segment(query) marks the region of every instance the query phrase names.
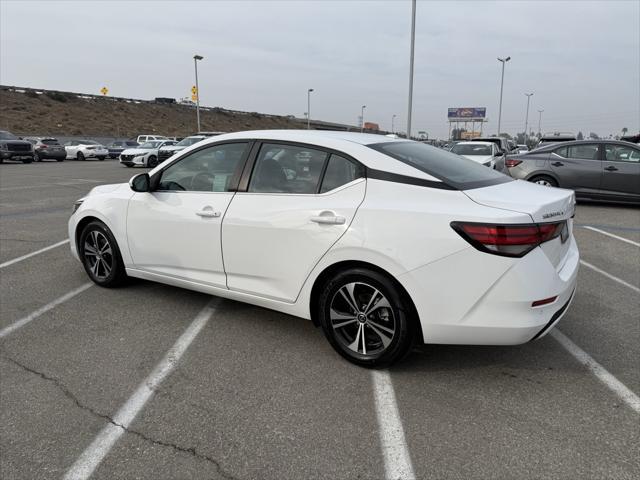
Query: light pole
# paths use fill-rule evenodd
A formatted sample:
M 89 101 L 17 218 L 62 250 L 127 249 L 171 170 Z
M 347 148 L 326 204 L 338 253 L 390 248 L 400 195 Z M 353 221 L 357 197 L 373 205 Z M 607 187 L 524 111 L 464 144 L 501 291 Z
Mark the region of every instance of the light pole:
M 392 115 L 391 130 L 392 135 L 395 132 L 394 127 L 394 123 L 395 117 L 398 115 L 394 114 Z
M 361 133 L 365 132 L 364 131 L 364 111 L 366 107 L 366 105 L 363 105 L 361 108 Z
M 200 132 L 201 130 L 200 120 L 199 103 L 199 92 L 198 77 L 197 60 L 203 60 L 204 57 L 199 55 L 194 55 L 195 74 L 196 92 L 196 101 L 197 123 L 197 131 Z
M 540 136 L 542 135 L 541 130 L 541 120 L 542 114 L 544 111 L 543 109 L 539 109 L 538 111 L 539 115 L 538 134 Z
M 500 91 L 499 108 L 498 131 L 497 133 L 500 137 L 501 123 L 501 116 L 502 108 L 503 92 L 504 74 L 505 66 L 506 62 L 510 61 L 511 57 L 509 56 L 505 58 L 496 58 L 502 63 L 501 84 Z
M 314 90 L 315 89 L 311 88 L 309 89 L 308 90 L 308 100 L 307 119 L 307 129 L 310 129 L 310 95 Z
M 414 61 L 415 39 L 415 30 L 416 8 L 416 0 L 412 0 L 412 12 L 411 35 L 410 60 L 409 83 L 408 103 L 407 122 L 407 138 L 411 140 L 411 131 L 412 109 L 413 80 L 414 72 Z
M 525 93 L 525 96 L 527 96 L 527 105 L 526 114 L 525 125 L 524 138 L 525 144 L 527 143 L 528 135 L 528 116 L 529 108 L 530 98 L 535 93 Z

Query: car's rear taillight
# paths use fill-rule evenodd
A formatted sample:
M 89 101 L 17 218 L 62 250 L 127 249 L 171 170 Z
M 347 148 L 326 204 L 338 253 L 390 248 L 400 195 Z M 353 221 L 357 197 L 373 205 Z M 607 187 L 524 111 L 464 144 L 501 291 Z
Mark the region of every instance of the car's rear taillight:
M 48 148 L 48 145 L 40 145 L 36 148 L 41 149 L 43 150 Z
M 472 245 L 479 250 L 489 253 L 512 257 L 522 257 L 534 248 L 543 243 L 559 236 L 563 230 L 566 222 L 559 222 L 539 224 L 513 224 L 509 225 L 461 222 L 452 222 L 451 225 L 453 229 Z
M 509 158 L 505 160 L 505 163 L 506 167 L 514 167 L 522 163 L 522 160 L 513 159 L 509 159 Z

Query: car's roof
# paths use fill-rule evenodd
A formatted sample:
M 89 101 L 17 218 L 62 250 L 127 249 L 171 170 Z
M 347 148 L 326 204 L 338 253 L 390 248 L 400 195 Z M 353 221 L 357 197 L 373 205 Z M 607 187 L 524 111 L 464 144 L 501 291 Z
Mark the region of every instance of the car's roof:
M 270 139 L 275 139 L 283 141 L 295 141 L 305 143 L 313 143 L 317 141 L 329 139 L 334 140 L 340 140 L 365 145 L 402 141 L 409 141 L 405 139 L 389 137 L 382 135 L 363 133 L 335 131 L 313 130 L 256 130 L 252 131 L 246 131 L 223 134 L 215 137 L 216 141 L 229 138 L 239 138 Z

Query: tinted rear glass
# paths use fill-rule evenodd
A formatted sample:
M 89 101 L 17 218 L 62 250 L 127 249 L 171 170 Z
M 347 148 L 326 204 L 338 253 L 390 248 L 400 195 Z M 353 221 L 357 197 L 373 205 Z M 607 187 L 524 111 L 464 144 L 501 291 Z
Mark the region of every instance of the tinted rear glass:
M 42 143 L 46 145 L 59 145 L 59 141 L 56 139 L 42 139 L 41 142 Z
M 8 132 L 4 131 L 0 131 L 0 140 L 17 140 L 17 137 L 14 135 Z
M 460 156 L 444 150 L 420 143 L 406 141 L 408 142 L 393 142 L 369 145 L 369 147 L 426 173 L 459 190 L 477 188 L 509 182 L 511 178 L 492 169 Z

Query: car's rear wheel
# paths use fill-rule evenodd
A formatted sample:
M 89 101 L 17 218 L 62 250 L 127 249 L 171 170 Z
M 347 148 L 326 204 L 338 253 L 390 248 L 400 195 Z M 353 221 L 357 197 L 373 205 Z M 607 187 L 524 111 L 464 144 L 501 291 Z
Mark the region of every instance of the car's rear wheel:
M 99 161 L 104 161 L 105 159 L 105 157 L 104 156 L 100 156 L 98 157 L 97 157 Z
M 79 161 L 84 161 L 85 159 L 85 157 L 83 153 L 82 152 L 78 152 L 77 155 L 76 159 Z
M 530 179 L 530 183 L 531 182 L 541 185 L 551 187 L 557 187 L 558 183 L 551 177 L 544 175 L 539 175 L 541 176 L 536 176 Z
M 38 152 L 34 153 L 33 161 L 35 162 L 39 162 L 42 161 L 42 160 L 39 154 L 37 153 Z
M 26 158 L 22 160 L 23 165 L 24 164 L 27 164 L 32 163 L 33 159 L 29 158 Z
M 57 160 L 56 158 L 57 162 L 62 162 L 66 159 L 64 158 L 57 158 Z
M 150 168 L 154 168 L 158 165 L 158 161 L 156 156 L 152 155 L 148 158 L 147 162 L 147 166 Z
M 78 247 L 79 254 L 86 272 L 94 283 L 104 287 L 114 287 L 122 283 L 127 277 L 123 261 L 116 241 L 112 233 L 104 223 L 96 220 L 89 223 L 83 230 L 80 236 Z
M 389 365 L 405 357 L 411 349 L 415 336 L 415 319 L 410 317 L 412 309 L 403 300 L 403 296 L 394 282 L 381 273 L 364 268 L 354 268 L 340 272 L 327 282 L 324 287 L 318 303 L 318 312 L 323 330 L 329 342 L 338 353 L 353 363 L 368 367 L 379 367 Z

